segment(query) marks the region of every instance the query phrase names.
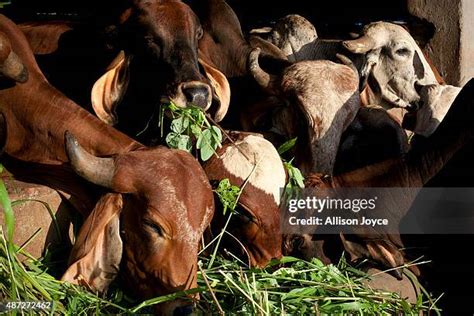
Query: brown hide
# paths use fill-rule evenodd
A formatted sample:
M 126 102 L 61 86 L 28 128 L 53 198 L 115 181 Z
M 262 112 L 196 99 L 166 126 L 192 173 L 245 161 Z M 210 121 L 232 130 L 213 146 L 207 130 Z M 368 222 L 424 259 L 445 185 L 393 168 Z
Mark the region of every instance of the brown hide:
M 60 37 L 65 33 L 73 29 L 71 22 L 61 21 L 52 21 L 50 22 L 32 22 L 19 24 L 18 26 L 25 36 L 26 37 L 31 48 L 34 53 L 40 55 L 53 53 L 58 49 Z
M 240 257 L 249 257 L 249 263 L 253 266 L 264 267 L 271 259 L 281 257 L 281 237 L 279 221 L 279 191 L 284 187 L 286 175 L 283 165 L 275 148 L 261 136 L 247 133 L 233 132 L 231 135 L 232 141 L 227 140 L 212 158 L 204 164 L 204 168 L 210 180 L 219 181 L 228 178 L 231 184 L 242 188 L 242 192 L 240 196 L 236 215 L 234 213 L 227 229 L 239 242 L 228 236 L 223 240 L 224 246 Z M 225 217 L 220 209 L 216 214 L 211 226 L 216 233 L 220 232 L 226 222 L 229 210 Z
M 87 216 L 95 204 L 79 234 L 79 238 L 73 249 L 70 267 L 62 279 L 76 283 L 85 284 L 95 291 L 104 291 L 117 273 L 121 259 L 120 248 L 124 253 L 123 258 L 129 283 L 139 294 L 148 297 L 166 294 L 196 286 L 196 269 L 199 241 L 213 214 L 212 192 L 205 173 L 193 157 L 182 151 L 176 151 L 161 147 L 148 150 L 127 136 L 102 122 L 68 99 L 48 83 L 38 67 L 24 36 L 16 26 L 4 16 L 0 16 L 0 31 L 5 35 L 12 48 L 29 72 L 29 79 L 24 83 L 6 82 L 7 86 L 0 93 L 0 109 L 4 117 L 7 138 L 5 148 L 7 167 L 14 176 L 49 185 L 75 196 L 74 206 Z M 96 205 L 97 194 L 90 194 L 95 188 L 78 177 L 76 173 L 95 184 L 104 186 L 113 193 L 103 195 Z M 160 306 L 160 312 L 171 314 L 182 305 L 189 305 L 189 301 L 177 301 Z M 135 221 L 133 225 L 125 224 L 123 230 L 118 229 L 121 215 L 129 223 Z M 184 178 L 191 179 L 183 186 L 180 180 Z M 111 178 L 99 181 L 106 176 Z M 114 170 L 105 170 L 108 166 Z

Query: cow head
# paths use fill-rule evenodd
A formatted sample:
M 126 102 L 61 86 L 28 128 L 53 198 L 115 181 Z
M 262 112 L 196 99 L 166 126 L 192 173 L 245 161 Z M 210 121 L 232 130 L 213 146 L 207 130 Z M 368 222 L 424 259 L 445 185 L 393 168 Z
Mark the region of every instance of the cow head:
M 25 83 L 28 79 L 28 71 L 26 67 L 15 52 L 13 50 L 9 38 L 2 32 L 0 32 L 0 78 L 4 78 L 8 80 L 13 80 L 14 82 Z
M 368 82 L 371 88 L 375 93 L 377 100 L 372 100 L 372 104 L 378 104 L 386 108 L 400 107 L 409 108 L 416 105 L 420 98 L 415 85 L 437 84 L 436 78 L 422 52 L 410 34 L 401 26 L 385 22 L 376 22 L 368 25 L 364 28 L 360 38 L 344 41 L 343 45 L 352 53 L 364 55 L 364 62 L 360 70 L 361 82 Z
M 242 257 L 248 255 L 252 266 L 264 267 L 271 259 L 281 257 L 282 238 L 280 232 L 279 218 L 280 190 L 285 186 L 286 174 L 280 158 L 272 144 L 260 136 L 244 133 L 232 133 L 233 142 L 227 142 L 218 151 L 218 155 L 214 156 L 205 164 L 204 168 L 210 180 L 221 180 L 227 178 L 234 185 L 241 187 L 242 191 L 238 203 L 237 213 L 233 215 L 227 230 L 236 240 L 229 236 L 226 237 L 224 247 L 230 248 L 232 252 L 240 256 L 243 249 Z M 218 233 L 224 227 L 226 220 L 221 212 L 217 212 L 212 225 Z
M 185 152 L 171 150 L 161 147 L 150 149 L 143 149 L 108 158 L 98 158 L 85 151 L 70 134 L 66 134 L 66 145 L 71 164 L 77 174 L 91 182 L 105 187 L 114 192 L 104 195 L 84 223 L 71 255 L 70 266 L 62 279 L 85 285 L 97 291 L 103 291 L 116 276 L 120 269 L 134 292 L 144 298 L 149 298 L 196 287 L 197 256 L 200 239 L 213 214 L 213 201 L 212 192 L 206 176 L 196 160 Z M 175 311 L 182 311 L 190 305 L 190 301 L 179 301 L 160 306 L 161 312 L 170 315 Z M 185 184 L 180 180 L 184 178 L 188 179 Z
M 112 63 L 106 73 L 96 83 L 92 92 L 92 104 L 99 117 L 104 121 L 110 124 L 115 124 L 117 120 L 115 109 L 122 99 L 127 89 L 133 88 L 138 97 L 133 100 L 140 104 L 144 100 L 153 104 L 171 101 L 179 107 L 185 107 L 191 105 L 197 106 L 205 110 L 209 110 L 214 99 L 217 108 L 216 120 L 221 120 L 225 114 L 230 100 L 230 91 L 227 80 L 222 73 L 208 64 L 199 60 L 198 42 L 204 33 L 198 19 L 188 5 L 176 0 L 134 0 L 121 16 L 121 23 L 118 29 L 119 45 L 123 50 Z
M 286 111 L 274 112 L 279 115 L 283 115 L 283 119 L 273 119 L 273 123 L 278 123 L 283 126 L 272 126 L 273 130 L 286 131 L 286 139 L 297 137 L 295 161 L 303 173 L 317 172 L 332 175 L 333 168 L 341 135 L 355 116 L 360 105 L 358 89 L 358 76 L 350 67 L 328 61 L 305 61 L 287 65 L 281 64 L 283 69 L 272 71 L 263 69 L 259 63 L 259 49 L 254 49 L 249 56 L 249 71 L 260 86 L 270 94 L 285 100 L 288 105 Z M 299 122 L 296 124 L 288 124 L 288 121 Z M 294 128 L 291 132 L 287 127 Z M 287 118 L 293 114 L 293 119 Z
M 313 24 L 303 17 L 299 15 L 291 14 L 293 15 L 288 15 L 278 20 L 273 28 L 265 28 L 252 30 L 250 34 L 255 34 L 267 40 L 279 48 L 280 48 L 284 55 L 287 56 L 290 61 L 304 60 L 307 54 L 306 50 L 311 50 L 311 44 L 315 42 L 318 37 L 317 32 Z

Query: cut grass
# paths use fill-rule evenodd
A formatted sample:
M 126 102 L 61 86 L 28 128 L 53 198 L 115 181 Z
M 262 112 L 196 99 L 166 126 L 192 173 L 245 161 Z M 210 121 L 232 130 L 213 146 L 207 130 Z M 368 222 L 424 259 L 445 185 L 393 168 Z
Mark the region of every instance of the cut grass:
M 294 258 L 288 257 L 272 262 L 264 269 L 249 269 L 237 260 L 228 260 L 219 255 L 214 255 L 209 258 L 199 257 L 198 288 L 142 301 L 138 301 L 127 296 L 115 284 L 104 297 L 92 293 L 81 287 L 57 280 L 49 274 L 44 260 L 36 260 L 13 243 L 14 223 L 13 211 L 3 182 L 0 179 L 0 198 L 5 214 L 6 235 L 0 228 L 0 297 L 2 302 L 13 301 L 52 301 L 52 309 L 41 312 L 45 314 L 88 315 L 93 314 L 132 314 L 153 312 L 150 308 L 154 305 L 193 293 L 200 293 L 201 299 L 196 304 L 198 312 L 204 314 L 272 315 L 356 314 L 418 314 L 422 311 L 432 311 L 439 313 L 431 299 L 426 296 L 420 296 L 416 304 L 410 304 L 396 294 L 372 289 L 362 283 L 367 278 L 366 274 L 350 266 L 343 260 L 337 265 L 325 265 L 316 259 L 309 262 Z M 19 253 L 29 258 L 23 261 L 19 260 Z

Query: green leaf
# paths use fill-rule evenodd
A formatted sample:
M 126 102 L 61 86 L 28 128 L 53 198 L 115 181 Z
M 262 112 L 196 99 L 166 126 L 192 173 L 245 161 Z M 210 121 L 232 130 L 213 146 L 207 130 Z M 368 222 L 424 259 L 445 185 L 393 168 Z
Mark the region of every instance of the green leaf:
M 208 146 L 204 146 L 200 151 L 200 157 L 202 161 L 206 161 L 210 159 L 214 153 L 215 151 L 211 148 L 213 147 Z
M 289 178 L 289 183 L 291 182 L 292 184 L 297 186 L 302 189 L 305 187 L 304 184 L 304 178 L 301 172 L 298 168 L 293 166 L 290 162 L 284 162 L 284 165 L 287 170 Z
M 279 145 L 278 151 L 279 155 L 281 155 L 293 148 L 295 146 L 297 139 L 298 138 L 294 138 L 287 141 L 280 146 Z
M 237 200 L 240 194 L 240 188 L 231 184 L 227 178 L 220 181 L 215 191 L 220 201 L 223 206 L 223 214 L 225 215 L 227 209 L 234 211 L 238 201 Z
M 13 239 L 15 223 L 14 215 L 11 202 L 8 196 L 8 194 L 5 185 L 3 181 L 0 181 L 0 202 L 3 209 L 6 228 L 8 241 L 11 243 L 13 242 Z M 0 165 L 0 173 L 3 172 L 3 167 L 4 166 Z
M 180 135 L 177 148 L 183 150 L 190 152 L 191 152 L 192 148 L 192 142 L 191 138 L 187 135 Z
M 218 127 L 210 125 L 202 109 L 195 107 L 180 108 L 172 103 L 168 104 L 162 105 L 162 109 L 170 111 L 174 119 L 172 121 L 170 127 L 171 131 L 165 138 L 167 145 L 171 148 L 182 149 L 190 152 L 192 150 L 193 140 L 194 138 L 196 141 L 196 147 L 200 154 L 201 160 L 206 161 L 211 158 L 217 148 L 220 147 L 223 139 L 221 131 Z
M 218 146 L 220 146 L 222 135 L 217 133 L 213 127 L 203 130 L 200 136 L 197 141 L 196 146 L 200 151 L 201 160 L 206 161 L 214 154 Z M 219 138 L 220 135 L 220 140 Z
M 214 149 L 218 149 L 216 148 L 221 146 L 220 145 L 222 142 L 223 138 L 221 130 L 217 127 L 216 126 L 212 126 L 211 128 L 211 132 L 213 137 L 213 141 L 215 145 Z
M 199 138 L 202 132 L 202 131 L 201 127 L 194 124 L 192 124 L 190 128 L 191 129 L 191 133 L 197 138 Z
M 293 168 L 293 174 L 294 180 L 299 187 L 301 188 L 305 188 L 304 182 L 304 178 L 301 172 L 298 168 L 294 167 Z
M 186 116 L 182 116 L 173 120 L 170 127 L 173 132 L 179 134 L 183 133 L 189 126 L 189 118 Z
M 192 148 L 192 142 L 190 137 L 186 135 L 182 135 L 172 132 L 167 135 L 166 140 L 167 145 L 171 148 L 184 150 L 190 152 Z

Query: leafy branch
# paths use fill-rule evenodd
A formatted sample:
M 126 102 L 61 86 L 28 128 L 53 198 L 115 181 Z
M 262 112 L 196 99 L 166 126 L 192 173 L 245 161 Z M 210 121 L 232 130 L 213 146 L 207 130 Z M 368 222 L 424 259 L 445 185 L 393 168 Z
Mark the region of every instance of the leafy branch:
M 229 208 L 233 213 L 235 210 L 241 190 L 238 186 L 232 185 L 229 180 L 230 179 L 224 178 L 226 179 L 221 180 L 218 185 L 215 191 L 223 207 L 224 216 Z
M 207 119 L 203 111 L 199 108 L 192 106 L 184 108 L 177 107 L 174 103 L 170 103 L 161 106 L 159 123 L 163 134 L 163 122 L 165 111 L 169 111 L 173 119 L 170 126 L 171 132 L 166 136 L 165 141 L 170 148 L 179 149 L 191 152 L 194 144 L 199 152 L 202 161 L 207 161 L 215 153 L 217 148 L 221 147 L 222 141 L 222 131 L 216 126 L 212 126 Z

